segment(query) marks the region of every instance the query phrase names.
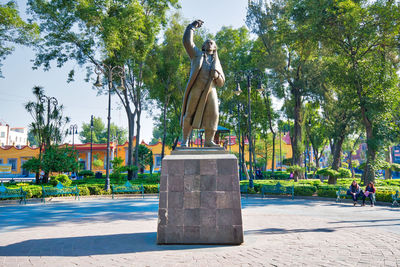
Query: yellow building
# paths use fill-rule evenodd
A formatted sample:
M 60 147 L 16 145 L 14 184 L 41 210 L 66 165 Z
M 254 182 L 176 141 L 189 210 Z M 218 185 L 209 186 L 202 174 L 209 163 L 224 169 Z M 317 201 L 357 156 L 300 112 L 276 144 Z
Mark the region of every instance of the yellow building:
M 11 173 L 14 174 L 29 175 L 29 173 L 21 168 L 22 164 L 27 160 L 33 157 L 37 157 L 39 154 L 39 148 L 32 148 L 28 146 L 24 146 L 19 148 L 12 146 L 0 147 L 0 166 L 11 165 Z M 75 144 L 74 147 L 78 152 L 79 161 L 83 169 L 90 170 L 90 161 L 98 159 L 104 162 L 103 166 L 98 167 L 92 166 L 92 171 L 98 171 L 105 172 L 106 164 L 106 154 L 107 148 L 106 144 L 93 144 L 91 148 L 90 142 L 86 144 Z M 275 141 L 276 151 L 275 169 L 280 166 L 279 157 L 280 156 L 279 149 L 281 145 L 283 158 L 292 158 L 292 153 L 289 135 L 282 137 L 282 141 L 278 139 Z M 124 160 L 124 165 L 126 165 L 128 161 L 128 142 L 120 145 L 110 142 L 110 158 L 119 157 Z M 161 161 L 162 143 L 160 142 L 150 145 L 142 141 L 141 143 L 153 151 L 153 163 L 154 161 L 153 171 L 158 172 L 161 167 Z M 237 154 L 240 149 L 235 136 L 232 135 L 229 143 L 229 137 L 224 138 L 222 142 L 227 151 Z M 247 162 L 249 158 L 247 140 L 245 143 L 245 159 Z M 202 143 L 198 140 L 193 143 L 193 147 L 200 147 Z M 167 146 L 165 148 L 165 155 L 169 155 L 172 149 Z M 271 160 L 268 160 L 268 165 L 267 169 L 271 169 Z M 92 150 L 93 157 L 91 154 Z

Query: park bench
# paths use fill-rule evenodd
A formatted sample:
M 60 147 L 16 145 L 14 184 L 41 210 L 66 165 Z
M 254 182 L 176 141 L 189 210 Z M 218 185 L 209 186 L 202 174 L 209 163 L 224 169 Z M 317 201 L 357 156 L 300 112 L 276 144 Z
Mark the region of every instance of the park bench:
M 396 193 L 392 193 L 392 197 L 393 201 L 392 206 L 396 206 L 395 205 L 399 206 L 399 202 L 397 201 L 400 201 L 400 195 L 398 190 L 397 189 Z
M 79 194 L 80 190 L 79 189 L 76 185 L 74 186 L 66 186 L 62 185 L 60 182 L 54 187 L 44 187 L 42 184 L 42 202 L 46 203 L 45 202 L 45 197 L 49 196 L 64 195 L 75 195 L 75 199 L 77 199 L 77 197 L 79 201 Z
M 18 189 L 9 189 L 4 186 L 3 183 L 1 183 L 0 188 L 0 199 L 13 198 L 21 198 L 20 201 L 21 204 L 23 200 L 26 205 L 26 196 L 27 192 L 22 189 L 22 187 Z
M 294 198 L 294 184 L 291 186 L 282 186 L 279 182 L 275 185 L 263 185 L 261 189 L 262 199 L 267 194 L 286 194 L 291 195 L 292 201 Z
M 128 181 L 123 185 L 113 185 L 111 186 L 112 192 L 112 199 L 114 199 L 114 194 L 121 193 L 128 193 L 141 192 L 142 196 L 143 199 L 144 197 L 144 189 L 143 184 L 139 185 L 133 185 Z
M 240 185 L 240 192 L 243 193 L 241 194 L 246 193 L 246 199 L 248 196 L 248 187 L 249 189 L 248 185 Z
M 337 192 L 336 193 L 337 197 L 335 201 L 340 203 L 342 199 L 343 198 L 347 196 L 347 191 L 348 193 L 349 188 L 341 187 L 340 186 Z M 372 194 L 372 200 L 374 204 L 376 203 L 376 199 L 375 194 L 376 193 Z M 360 194 L 361 199 L 363 196 L 363 194 Z

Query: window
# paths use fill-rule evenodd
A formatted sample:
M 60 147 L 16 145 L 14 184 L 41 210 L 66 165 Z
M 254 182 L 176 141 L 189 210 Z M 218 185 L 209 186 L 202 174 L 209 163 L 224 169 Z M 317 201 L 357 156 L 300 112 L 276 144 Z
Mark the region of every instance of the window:
M 3 138 L 5 137 L 5 132 L 1 132 L 0 135 L 0 137 L 4 137 Z
M 17 159 L 8 159 L 8 164 L 11 164 L 12 166 L 12 171 L 17 171 Z
M 160 168 L 161 166 L 161 155 L 155 155 L 155 161 L 154 168 Z
M 3 164 L 3 159 L 0 159 L 0 164 Z

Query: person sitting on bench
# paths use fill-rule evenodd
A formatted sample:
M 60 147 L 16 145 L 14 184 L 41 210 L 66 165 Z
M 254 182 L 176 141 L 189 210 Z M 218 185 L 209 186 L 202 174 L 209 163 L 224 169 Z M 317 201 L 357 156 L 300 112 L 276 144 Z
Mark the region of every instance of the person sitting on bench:
M 371 203 L 371 207 L 375 206 L 374 205 L 373 198 L 373 194 L 375 194 L 376 190 L 376 189 L 373 182 L 369 182 L 369 183 L 366 187 L 365 191 L 362 198 L 363 200 L 362 206 L 365 206 L 365 201 L 367 196 L 369 198 Z
M 356 206 L 358 197 L 359 197 L 362 192 L 359 185 L 357 184 L 356 180 L 353 180 L 353 181 L 349 188 L 347 192 L 347 195 L 351 195 L 354 202 L 354 206 Z

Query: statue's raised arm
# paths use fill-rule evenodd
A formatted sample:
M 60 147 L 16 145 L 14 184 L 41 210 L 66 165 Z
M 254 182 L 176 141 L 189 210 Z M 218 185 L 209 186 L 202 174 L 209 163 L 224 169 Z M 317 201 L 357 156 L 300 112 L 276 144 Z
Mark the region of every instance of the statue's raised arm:
M 203 24 L 204 22 L 201 20 L 197 20 L 188 25 L 185 31 L 183 38 L 183 43 L 186 50 L 190 58 L 193 58 L 195 55 L 196 51 L 196 47 L 193 41 L 193 31 L 198 28 L 200 28 Z

